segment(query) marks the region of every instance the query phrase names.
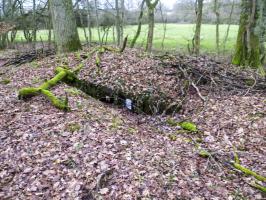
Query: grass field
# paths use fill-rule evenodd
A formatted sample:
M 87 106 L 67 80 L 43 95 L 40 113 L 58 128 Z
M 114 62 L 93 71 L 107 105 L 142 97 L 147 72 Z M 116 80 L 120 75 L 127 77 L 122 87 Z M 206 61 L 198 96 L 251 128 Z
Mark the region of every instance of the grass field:
M 192 39 L 195 26 L 194 24 L 167 24 L 167 28 L 165 40 L 164 45 L 165 49 L 170 51 L 175 50 L 186 52 L 188 43 Z M 215 38 L 216 40 L 215 31 L 215 25 L 209 25 L 205 24 L 202 26 L 201 41 L 201 48 L 202 52 L 207 52 L 211 53 L 216 51 Z M 230 29 L 228 40 L 226 44 L 225 49 L 227 53 L 232 53 L 235 43 L 238 29 L 238 25 L 232 25 Z M 154 43 L 154 48 L 158 50 L 162 49 L 162 40 L 164 32 L 163 25 L 161 24 L 156 24 L 155 28 Z M 137 46 L 144 46 L 147 33 L 147 25 L 143 25 L 142 31 L 138 41 L 137 42 Z M 127 26 L 125 29 L 125 35 L 128 34 L 130 40 L 136 32 L 137 26 Z M 227 25 L 220 25 L 220 44 L 223 49 L 223 42 L 227 27 Z M 48 30 L 42 30 L 38 32 L 38 40 L 46 41 L 48 38 Z M 85 42 L 85 38 L 84 33 L 82 28 L 79 28 L 79 34 L 82 41 Z M 113 42 L 113 33 L 111 28 L 108 38 L 108 42 L 111 43 Z M 19 32 L 16 39 L 18 41 L 24 40 L 23 33 Z M 93 40 L 96 41 L 98 40 L 96 29 L 93 29 Z

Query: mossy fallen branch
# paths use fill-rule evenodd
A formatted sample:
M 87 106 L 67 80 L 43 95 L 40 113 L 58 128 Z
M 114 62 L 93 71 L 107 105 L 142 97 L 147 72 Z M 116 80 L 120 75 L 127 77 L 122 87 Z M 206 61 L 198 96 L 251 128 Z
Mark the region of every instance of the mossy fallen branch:
M 41 90 L 47 90 L 52 87 L 54 86 L 64 79 L 67 75 L 68 74 L 67 70 L 61 70 L 60 72 L 56 74 L 56 76 L 49 80 L 44 82 L 42 85 L 36 88 L 23 88 L 19 90 L 19 96 L 18 94 L 19 99 L 23 99 L 35 96 L 39 94 Z
M 252 176 L 258 180 L 264 182 L 266 182 L 266 177 L 263 176 L 258 174 L 255 172 L 237 163 L 233 162 L 232 163 L 233 167 L 238 170 L 242 172 L 247 175 Z
M 249 185 L 261 191 L 262 192 L 266 193 L 266 187 L 263 186 L 257 183 L 253 183 L 249 184 Z
M 57 98 L 53 93 L 48 90 L 40 90 L 41 93 L 49 99 L 52 104 L 53 105 L 57 108 L 61 110 L 63 110 L 68 111 L 69 109 L 68 105 L 68 101 L 67 98 L 63 101 Z
M 231 163 L 234 168 L 242 172 L 247 175 L 252 176 L 258 180 L 259 181 L 266 182 L 266 177 L 263 176 L 258 174 L 255 172 L 245 167 L 240 164 L 240 160 L 237 153 L 236 154 L 236 150 L 234 147 L 234 160 L 236 160 L 231 162 Z
M 57 108 L 61 110 L 65 110 L 65 111 L 69 110 L 67 98 L 63 101 L 57 98 L 53 93 L 48 90 L 56 85 L 61 81 L 62 81 L 67 75 L 70 80 L 73 75 L 70 71 L 61 67 L 57 67 L 55 71 L 56 73 L 55 77 L 47 81 L 46 81 L 40 86 L 36 88 L 31 87 L 25 88 L 20 89 L 19 92 L 19 96 L 18 94 L 19 99 L 24 99 L 32 97 L 37 95 L 42 94 Z
M 19 90 L 19 96 L 18 94 L 19 99 L 23 99 L 38 95 L 39 93 L 40 95 L 40 88 L 34 88 L 28 87 L 30 88 L 23 88 Z

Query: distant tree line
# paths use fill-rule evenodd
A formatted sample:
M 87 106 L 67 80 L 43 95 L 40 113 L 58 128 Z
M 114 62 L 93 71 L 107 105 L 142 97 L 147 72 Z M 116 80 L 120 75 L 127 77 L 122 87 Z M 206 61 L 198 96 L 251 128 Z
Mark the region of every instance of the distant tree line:
M 25 39 L 29 42 L 36 42 L 36 34 L 39 29 L 49 29 L 49 44 L 52 40 L 55 42 L 58 52 L 74 51 L 81 48 L 79 37 L 77 30 L 77 26 L 83 27 L 85 37 L 88 44 L 92 44 L 92 28 L 95 27 L 97 31 L 98 41 L 100 45 L 107 42 L 108 34 L 113 34 L 113 43 L 120 47 L 125 45 L 128 41 L 124 34 L 124 26 L 131 24 L 137 24 L 137 29 L 135 35 L 130 41 L 130 47 L 133 48 L 140 34 L 143 24 L 148 24 L 148 27 L 145 50 L 151 53 L 153 46 L 154 28 L 156 22 L 165 24 L 169 22 L 180 23 L 195 23 L 194 36 L 188 46 L 189 53 L 200 55 L 201 37 L 201 27 L 202 23 L 211 23 L 216 25 L 216 42 L 217 52 L 219 55 L 222 45 L 226 43 L 231 24 L 240 24 L 236 45 L 235 55 L 232 62 L 237 65 L 251 66 L 259 69 L 262 75 L 264 72 L 265 49 L 266 15 L 266 0 L 178 0 L 172 11 L 166 8 L 159 0 L 140 0 L 133 6 L 129 6 L 132 1 L 118 0 L 47 0 L 43 1 L 39 0 L 0 0 L 0 20 L 11 24 L 15 27 L 5 33 L 0 33 L 0 48 L 5 48 L 8 43 L 12 43 L 16 37 L 17 31 L 22 29 Z M 224 38 L 220 38 L 220 30 L 219 28 L 221 24 L 227 24 L 227 30 Z M 52 39 L 52 30 L 55 32 Z M 164 26 L 164 31 L 167 31 L 166 26 Z M 165 37 L 165 32 L 162 40 L 163 41 Z

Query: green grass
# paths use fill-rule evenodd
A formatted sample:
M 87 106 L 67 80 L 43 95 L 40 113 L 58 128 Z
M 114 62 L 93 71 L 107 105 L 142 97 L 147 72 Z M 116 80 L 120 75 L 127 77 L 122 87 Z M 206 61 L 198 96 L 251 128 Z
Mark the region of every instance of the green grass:
M 186 52 L 188 43 L 192 39 L 195 26 L 194 24 L 167 24 L 166 38 L 164 44 L 165 49 L 170 51 L 177 50 Z M 216 48 L 215 39 L 216 39 L 215 32 L 215 25 L 209 25 L 205 24 L 202 26 L 201 39 L 201 48 L 202 52 L 210 52 L 208 53 L 216 52 Z M 233 51 L 237 35 L 238 27 L 237 25 L 232 25 L 230 30 L 228 40 L 225 49 L 227 53 L 231 53 Z M 154 48 L 160 51 L 162 42 L 163 34 L 163 24 L 156 24 L 154 34 Z M 148 28 L 147 25 L 143 25 L 141 34 L 137 42 L 137 46 L 145 46 L 145 42 Z M 136 32 L 137 26 L 125 26 L 125 35 L 129 34 L 129 42 Z M 47 41 L 48 39 L 48 30 L 39 30 L 37 36 L 38 40 Z M 227 25 L 220 25 L 220 42 L 222 48 L 223 46 L 223 40 L 227 29 Z M 85 43 L 85 38 L 84 33 L 82 27 L 78 29 L 80 38 Z M 17 36 L 16 41 L 24 41 L 23 32 L 18 32 Z M 108 40 L 109 43 L 113 43 L 113 33 L 111 28 L 109 33 Z M 98 41 L 97 30 L 94 27 L 93 32 L 93 41 Z

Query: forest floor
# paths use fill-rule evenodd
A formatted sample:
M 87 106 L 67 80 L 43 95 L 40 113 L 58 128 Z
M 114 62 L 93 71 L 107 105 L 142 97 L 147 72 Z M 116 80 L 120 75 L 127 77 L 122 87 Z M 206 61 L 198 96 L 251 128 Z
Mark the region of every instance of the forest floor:
M 74 54 L 69 54 L 63 60 L 55 55 L 18 66 L 1 66 L 5 59 L 5 55 L 1 55 L 0 66 L 0 199 L 159 199 L 266 199 L 265 195 L 250 185 L 255 179 L 234 169 L 230 163 L 234 158 L 233 154 L 237 152 L 242 165 L 266 177 L 266 92 L 247 92 L 243 94 L 228 92 L 215 92 L 208 94 L 208 99 L 202 107 L 202 102 L 197 93 L 192 90 L 180 113 L 170 116 L 150 116 L 143 114 L 136 114 L 123 108 L 101 102 L 89 96 L 77 89 L 62 83 L 51 89 L 58 96 L 63 96 L 67 93 L 71 111 L 65 112 L 56 109 L 44 96 L 37 96 L 24 101 L 18 99 L 18 89 L 27 86 L 37 86 L 45 80 L 52 78 L 54 74 L 54 68 L 59 64 L 76 65 L 79 61 Z M 123 70 L 118 70 L 115 74 L 113 67 L 119 64 L 120 68 L 126 68 L 125 72 L 135 72 L 128 76 L 135 85 L 132 89 L 145 88 L 145 80 L 156 81 L 158 77 L 151 78 L 149 69 L 159 63 L 153 59 L 142 57 L 134 63 L 130 58 L 135 59 L 134 54 L 127 49 L 125 55 L 115 56 L 111 53 L 107 53 L 102 57 L 103 71 L 109 72 L 114 76 L 124 77 Z M 175 122 L 192 121 L 196 124 L 199 131 L 195 132 L 182 131 L 180 126 Z M 212 155 L 206 158 L 199 155 L 202 150 L 207 151 Z M 157 84 L 163 84 L 162 80 L 171 87 L 167 79 L 161 78 Z M 84 72 L 81 76 L 88 76 L 86 67 Z M 89 61 L 86 66 L 90 67 L 94 64 Z

